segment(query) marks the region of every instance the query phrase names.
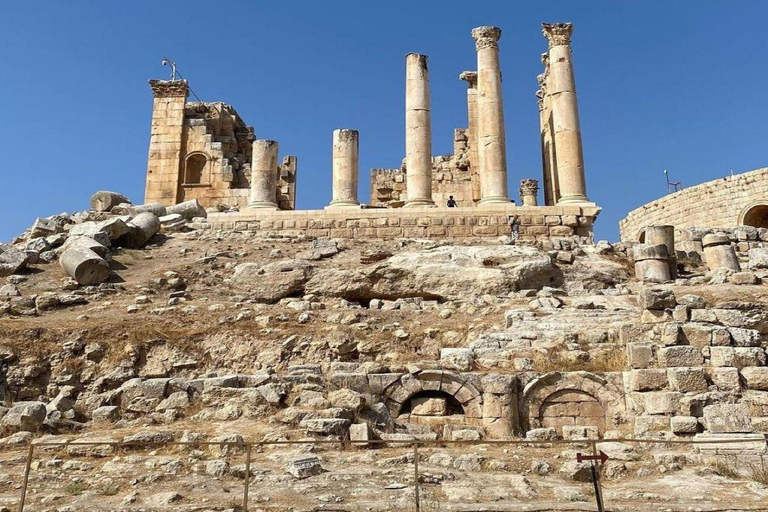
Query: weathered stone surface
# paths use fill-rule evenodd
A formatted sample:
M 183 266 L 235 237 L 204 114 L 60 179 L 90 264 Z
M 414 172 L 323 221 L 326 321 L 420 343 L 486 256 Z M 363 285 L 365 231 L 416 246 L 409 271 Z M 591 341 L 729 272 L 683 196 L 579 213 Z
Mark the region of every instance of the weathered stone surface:
M 303 291 L 305 283 L 309 280 L 312 265 L 303 260 L 283 260 L 278 262 L 263 265 L 256 263 L 245 263 L 238 265 L 235 269 L 231 279 L 232 284 L 236 287 L 247 292 L 257 300 L 272 303 L 290 295 L 297 294 Z
M 690 368 L 679 367 L 675 368 L 670 368 L 667 370 L 671 388 L 676 391 L 683 392 L 696 392 L 707 391 L 708 385 L 706 377 L 703 368 Z
M 447 412 L 447 404 L 445 399 L 441 398 L 418 397 L 411 400 L 412 404 L 411 414 L 419 416 L 444 416 Z
M 37 431 L 42 425 L 46 418 L 46 405 L 40 402 L 19 402 L 9 409 L 0 422 L 0 426 L 10 427 L 14 429 L 32 432 Z
M 300 423 L 299 427 L 306 429 L 308 432 L 323 435 L 330 435 L 335 434 L 339 435 L 345 433 L 351 422 L 347 419 L 337 418 L 312 418 L 308 419 L 303 419 Z
M 748 389 L 763 391 L 768 391 L 768 367 L 762 366 L 758 367 L 743 367 L 740 371 L 742 377 L 743 377 L 745 384 Z
M 752 269 L 768 269 L 768 248 L 753 248 L 749 250 L 749 267 Z
M 109 211 L 114 207 L 122 203 L 130 204 L 132 202 L 125 196 L 116 192 L 106 191 L 97 191 L 90 197 L 90 206 L 93 211 Z
M 13 247 L 4 247 L 0 246 L 0 277 L 15 274 L 22 270 L 28 264 L 29 256 L 25 252 Z
M 659 390 L 665 388 L 668 382 L 667 375 L 667 371 L 663 369 L 641 369 L 639 370 L 633 370 L 630 375 L 630 385 L 632 390 L 637 391 L 648 391 Z
M 753 432 L 749 411 L 745 405 L 739 404 L 718 404 L 705 406 L 703 410 L 705 424 L 708 431 L 714 433 L 748 433 Z
M 690 416 L 675 416 L 671 418 L 671 429 L 674 434 L 695 434 L 698 430 L 698 421 L 696 417 Z
M 431 250 L 396 254 L 369 272 L 368 277 L 375 282 L 373 289 L 376 296 L 383 298 L 417 296 L 450 300 L 464 299 L 471 294 L 505 295 L 517 289 L 539 289 L 545 286 L 559 286 L 562 282 L 562 272 L 553 264 L 547 254 L 531 247 L 517 246 L 446 246 Z
M 647 309 L 655 310 L 672 309 L 677 305 L 675 294 L 670 289 L 644 288 L 640 295 L 641 306 Z
M 682 396 L 680 392 L 648 392 L 642 394 L 646 413 L 654 415 L 668 415 L 676 413 L 680 410 L 680 400 Z
M 652 344 L 646 343 L 628 343 L 627 346 L 629 362 L 631 367 L 639 369 L 648 368 L 654 360 Z
M 286 465 L 286 471 L 296 478 L 303 479 L 320 474 L 323 472 L 319 458 L 314 456 L 309 456 L 307 457 L 302 457 L 291 460 Z
M 698 347 L 686 346 L 673 346 L 661 348 L 658 355 L 660 365 L 665 367 L 692 366 L 699 366 L 703 364 L 703 356 L 701 351 Z

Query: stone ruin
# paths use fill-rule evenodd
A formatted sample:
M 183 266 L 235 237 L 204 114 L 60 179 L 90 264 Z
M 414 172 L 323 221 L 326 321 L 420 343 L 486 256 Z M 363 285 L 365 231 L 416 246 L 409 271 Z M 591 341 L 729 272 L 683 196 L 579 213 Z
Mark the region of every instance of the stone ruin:
M 479 99 L 499 92 L 498 28 L 475 28 L 479 77 L 468 71 L 470 126 L 459 138 L 458 155 L 443 161 L 431 157 L 426 56 L 407 55 L 406 169 L 390 173 L 393 183 L 406 183 L 396 204 L 380 207 L 361 205 L 357 196 L 359 132 L 343 128 L 333 132 L 333 198 L 326 211 L 295 211 L 296 158 L 279 163 L 278 142 L 256 138 L 231 107 L 220 103 L 185 105 L 187 85 L 182 81 L 156 83 L 147 195 L 143 205 L 115 192 L 97 191 L 87 211 L 41 218 L 11 244 L 0 246 L 0 275 L 8 277 L 0 292 L 0 377 L 2 446 L 13 451 L 44 433 L 70 443 L 62 451 L 69 457 L 112 457 L 112 448 L 82 442 L 257 441 L 407 442 L 527 439 L 540 447 L 553 440 L 593 441 L 613 459 L 602 474 L 618 482 L 706 466 L 713 456 L 739 456 L 739 464 L 768 457 L 768 294 L 768 227 L 709 228 L 648 224 L 634 241 L 593 243 L 591 225 L 599 210 L 586 200 L 579 131 L 559 130 L 557 126 L 578 127 L 569 52 L 570 24 L 544 25 L 550 45 L 540 83 L 545 205 L 537 205 L 537 179 L 521 180 L 519 206 L 508 201 L 500 96 L 488 105 Z M 459 456 L 429 452 L 423 461 L 432 472 L 450 468 L 465 485 L 445 499 L 458 505 L 474 487 L 487 493 L 503 484 L 485 477 L 511 474 L 508 454 L 467 447 Z M 302 457 L 271 447 L 267 459 L 288 469 L 263 469 L 257 477 L 264 487 L 302 494 L 295 482 L 325 478 L 319 457 Z M 530 466 L 518 499 L 535 499 L 544 488 L 533 479 L 559 466 L 555 477 L 570 482 L 589 480 L 588 466 L 573 463 L 570 449 Z M 456 193 L 460 208 L 442 207 L 436 162 L 464 169 L 467 195 Z M 211 459 L 203 471 L 213 478 L 244 477 L 244 470 Z M 138 456 L 111 458 L 108 471 L 131 476 Z M 629 444 L 628 440 L 709 441 L 696 447 Z M 370 450 L 336 465 L 374 462 L 381 450 Z M 323 485 L 346 490 L 334 469 Z M 54 486 L 72 479 L 64 472 L 38 485 Z M 414 462 L 400 456 L 379 461 L 383 467 Z M 328 466 L 336 445 L 318 449 Z M 195 155 L 216 150 L 218 156 L 195 164 Z M 555 494 L 556 501 L 584 501 L 571 494 Z M 162 140 L 173 128 L 182 145 Z M 624 500 L 638 504 L 649 496 L 644 493 Z M 50 460 L 35 470 L 58 470 Z M 466 483 L 472 471 L 484 478 Z M 189 459 L 205 459 L 199 449 Z
M 464 71 L 459 77 L 467 83 L 468 128 L 454 131 L 454 155 L 438 157 L 432 155 L 431 109 L 427 55 L 406 54 L 405 155 L 400 169 L 372 169 L 370 204 L 361 204 L 358 196 L 359 132 L 343 128 L 333 133 L 332 200 L 326 211 L 295 211 L 296 157 L 289 156 L 279 165 L 277 141 L 256 140 L 252 128 L 246 126 L 231 106 L 218 103 L 185 103 L 189 90 L 186 81 L 149 81 L 155 95 L 145 201 L 168 206 L 195 198 L 208 212 L 207 224 L 214 228 L 239 228 L 286 234 L 305 232 L 341 237 L 377 236 L 390 238 L 402 236 L 453 237 L 494 237 L 514 234 L 517 239 L 535 241 L 552 237 L 592 241 L 594 222 L 601 209 L 588 200 L 570 46 L 572 24 L 543 25 L 553 63 L 544 58 L 545 72 L 538 78 L 545 204 L 538 206 L 536 180 L 526 179 L 521 181 L 521 206 L 508 197 L 506 148 L 499 54 L 500 28 L 480 26 L 471 32 L 477 52 L 477 71 Z M 460 211 L 445 212 L 448 197 L 453 196 Z

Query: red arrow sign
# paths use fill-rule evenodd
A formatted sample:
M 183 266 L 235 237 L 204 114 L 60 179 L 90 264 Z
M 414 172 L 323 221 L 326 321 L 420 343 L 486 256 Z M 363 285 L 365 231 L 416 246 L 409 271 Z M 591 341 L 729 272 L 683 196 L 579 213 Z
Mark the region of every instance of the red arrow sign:
M 598 455 L 585 455 L 581 453 L 576 453 L 577 462 L 581 462 L 589 460 L 598 460 L 604 463 L 609 459 L 608 455 L 601 450 Z

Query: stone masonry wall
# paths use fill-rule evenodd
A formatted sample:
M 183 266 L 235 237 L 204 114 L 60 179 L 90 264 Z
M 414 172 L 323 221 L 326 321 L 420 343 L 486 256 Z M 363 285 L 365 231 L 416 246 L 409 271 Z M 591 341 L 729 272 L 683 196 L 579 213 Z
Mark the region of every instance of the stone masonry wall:
M 431 238 L 494 237 L 510 235 L 512 218 L 518 219 L 520 239 L 531 241 L 555 238 L 567 238 L 578 237 L 582 242 L 589 243 L 593 240 L 593 224 L 600 208 L 562 207 L 522 207 L 500 205 L 495 207 L 471 208 L 422 208 L 392 209 L 388 208 L 370 209 L 277 211 L 248 210 L 236 213 L 212 213 L 200 227 L 213 229 L 253 231 L 278 235 L 291 235 L 326 236 L 342 238 L 378 238 L 387 239 L 407 237 L 420 238 Z
M 703 183 L 699 185 L 687 188 L 644 205 L 630 212 L 625 219 L 620 221 L 621 240 L 638 240 L 641 230 L 647 225 L 674 225 L 677 231 L 689 227 L 733 227 L 742 224 L 744 213 L 754 206 L 768 203 L 768 167 Z

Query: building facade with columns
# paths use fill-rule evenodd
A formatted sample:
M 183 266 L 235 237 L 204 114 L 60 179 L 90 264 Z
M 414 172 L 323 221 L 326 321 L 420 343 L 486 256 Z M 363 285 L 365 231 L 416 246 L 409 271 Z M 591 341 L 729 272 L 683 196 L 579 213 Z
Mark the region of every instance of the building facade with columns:
M 351 127 L 333 131 L 329 178 L 332 185 L 332 198 L 325 210 L 310 212 L 315 220 L 311 226 L 343 227 L 350 236 L 415 236 L 420 230 L 408 228 L 413 217 L 417 227 L 443 226 L 439 220 L 451 196 L 463 212 L 454 228 L 423 229 L 425 236 L 494 236 L 513 232 L 523 238 L 573 237 L 591 240 L 593 222 L 601 210 L 588 200 L 570 40 L 573 28 L 570 23 L 542 24 L 549 50 L 541 57 L 546 70 L 538 77 L 544 204 L 538 205 L 538 180 L 512 172 L 520 186 L 510 191 L 500 51 L 501 28 L 489 26 L 476 27 L 470 34 L 476 49 L 476 69 L 462 72 L 458 77 L 467 83 L 467 127 L 454 130 L 454 155 L 434 157 L 432 151 L 431 103 L 428 56 L 412 52 L 405 56 L 404 155 L 400 168 L 371 170 L 371 195 L 367 204 L 358 198 L 360 133 Z M 210 114 L 212 103 L 185 103 L 188 90 L 185 80 L 151 82 L 155 98 L 147 180 L 147 201 L 169 204 L 195 198 L 208 208 L 213 222 L 220 226 L 246 226 L 250 229 L 300 230 L 305 221 L 294 222 L 282 212 L 295 209 L 296 157 L 289 157 L 278 165 L 278 141 L 257 139 L 252 129 L 245 125 L 231 106 L 220 104 L 218 117 Z M 215 208 L 228 202 L 240 208 L 239 217 L 216 217 Z M 224 128 L 212 129 L 208 117 L 216 119 Z M 370 231 L 366 216 L 383 230 Z M 518 192 L 520 200 L 511 199 L 510 192 Z M 383 209 L 389 212 L 372 214 Z

